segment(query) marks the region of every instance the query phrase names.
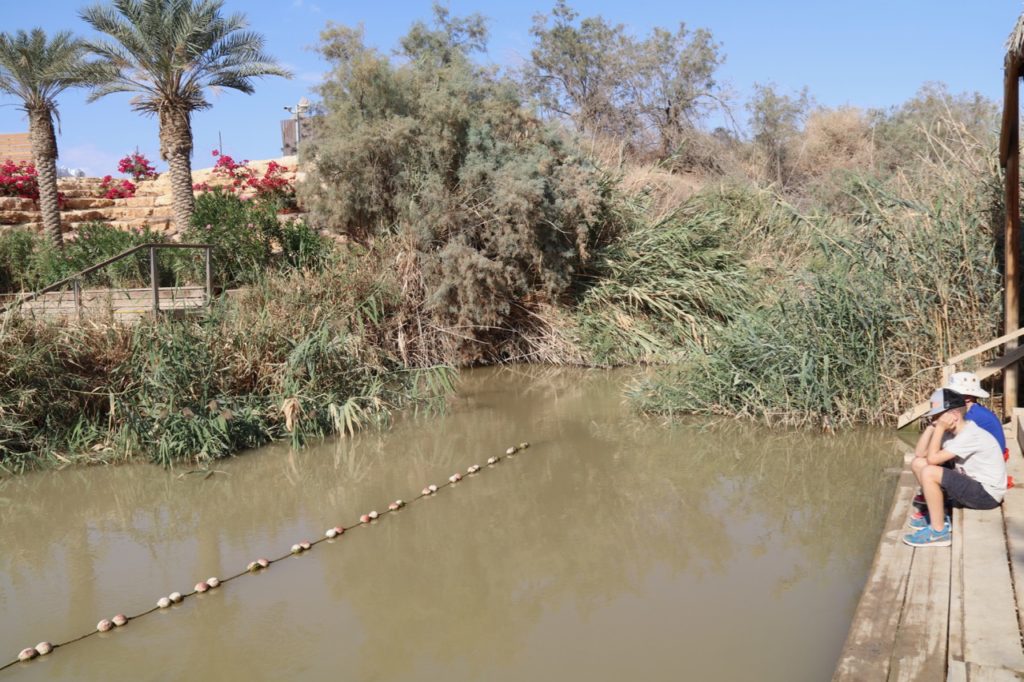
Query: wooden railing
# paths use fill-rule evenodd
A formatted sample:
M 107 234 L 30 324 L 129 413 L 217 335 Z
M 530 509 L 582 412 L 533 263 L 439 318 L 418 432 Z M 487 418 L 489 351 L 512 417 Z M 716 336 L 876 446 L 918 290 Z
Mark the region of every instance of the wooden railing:
M 1015 331 L 992 340 L 948 359 L 942 368 L 942 384 L 946 384 L 957 370 L 957 366 L 974 357 L 1024 336 L 1024 327 Z M 981 381 L 1012 366 L 1024 358 L 1024 345 L 1009 349 L 1006 353 L 983 366 L 972 370 Z M 897 428 L 900 429 L 918 419 L 930 410 L 929 402 L 924 402 L 916 405 L 898 417 Z M 1006 406 L 1006 411 L 1011 411 L 1015 405 Z
M 0 308 L 0 313 L 5 313 L 39 298 L 48 293 L 60 290 L 70 284 L 72 286 L 75 306 L 80 312 L 82 305 L 82 280 L 90 274 L 144 250 L 149 250 L 149 267 L 152 313 L 155 318 L 160 312 L 159 266 L 156 252 L 161 249 L 188 249 L 203 250 L 205 259 L 205 303 L 209 305 L 213 297 L 211 253 L 213 246 L 209 244 L 163 243 L 148 243 L 134 247 L 39 290 L 19 297 L 11 303 Z

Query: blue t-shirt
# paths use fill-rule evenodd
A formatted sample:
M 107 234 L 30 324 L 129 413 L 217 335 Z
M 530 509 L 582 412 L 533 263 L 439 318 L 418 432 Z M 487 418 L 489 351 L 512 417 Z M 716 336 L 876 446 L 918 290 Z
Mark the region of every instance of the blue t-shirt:
M 973 422 L 993 436 L 1004 452 L 1006 448 L 1006 443 L 1005 436 L 1002 424 L 997 416 L 991 411 L 978 403 L 974 403 L 968 410 L 966 414 L 966 419 Z

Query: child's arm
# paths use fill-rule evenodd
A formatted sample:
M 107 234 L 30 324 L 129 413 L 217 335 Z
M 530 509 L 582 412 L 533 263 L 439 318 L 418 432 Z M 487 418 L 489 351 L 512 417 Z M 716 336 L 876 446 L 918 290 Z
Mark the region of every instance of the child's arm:
M 953 459 L 956 455 L 947 451 L 942 449 L 942 441 L 948 427 L 946 423 L 938 419 L 932 426 L 932 432 L 927 449 L 926 457 L 929 464 L 940 465 L 949 460 Z
M 926 458 L 928 454 L 928 447 L 935 429 L 933 424 L 929 424 L 921 433 L 915 447 L 915 456 L 919 458 Z

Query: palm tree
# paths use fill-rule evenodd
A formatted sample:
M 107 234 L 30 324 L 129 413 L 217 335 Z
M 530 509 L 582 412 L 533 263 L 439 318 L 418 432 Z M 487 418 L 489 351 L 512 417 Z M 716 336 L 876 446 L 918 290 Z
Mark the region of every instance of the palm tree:
M 272 75 L 290 77 L 289 73 L 265 53 L 263 35 L 246 30 L 247 22 L 243 14 L 221 15 L 223 0 L 115 0 L 109 5 L 95 5 L 82 10 L 80 17 L 109 39 L 87 41 L 87 48 L 100 58 L 96 74 L 98 83 L 90 94 L 90 101 L 117 92 L 136 93 L 131 102 L 133 110 L 158 117 L 161 156 L 169 165 L 175 221 L 179 229 L 187 227 L 194 209 L 191 158 L 193 143 L 191 124 L 192 112 L 211 107 L 204 93 L 209 88 L 228 88 L 252 95 L 254 78 Z
M 54 123 L 54 116 L 59 120 L 56 97 L 67 88 L 86 84 L 88 79 L 84 55 L 84 44 L 69 32 L 60 32 L 48 40 L 43 29 L 37 28 L 28 33 L 20 30 L 13 34 L 0 33 L 0 91 L 19 98 L 28 117 L 32 153 L 37 175 L 40 208 L 45 230 L 57 248 L 63 246 L 57 179 L 56 161 L 58 154 Z

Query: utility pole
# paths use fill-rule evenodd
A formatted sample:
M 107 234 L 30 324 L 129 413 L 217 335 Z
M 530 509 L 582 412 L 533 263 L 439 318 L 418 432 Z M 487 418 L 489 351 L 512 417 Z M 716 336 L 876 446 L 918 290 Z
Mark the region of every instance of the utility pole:
M 299 144 L 301 141 L 301 121 L 302 115 L 310 108 L 310 102 L 306 97 L 302 97 L 296 105 L 292 107 L 286 106 L 282 108 L 294 115 L 295 122 L 295 145 L 297 154 Z

